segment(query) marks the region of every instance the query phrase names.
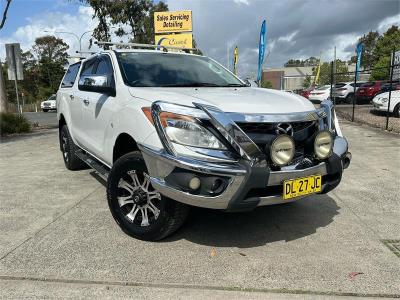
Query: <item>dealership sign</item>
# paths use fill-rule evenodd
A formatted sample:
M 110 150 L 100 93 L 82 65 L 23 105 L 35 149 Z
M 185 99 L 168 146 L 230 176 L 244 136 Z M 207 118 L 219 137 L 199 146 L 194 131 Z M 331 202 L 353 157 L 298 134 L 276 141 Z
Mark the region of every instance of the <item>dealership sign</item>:
M 193 41 L 192 34 L 190 33 L 183 33 L 181 34 L 176 34 L 160 35 L 156 35 L 155 37 L 155 41 L 156 45 L 167 46 L 183 48 L 193 48 Z
M 187 11 L 159 12 L 154 12 L 154 28 L 156 34 L 161 33 L 167 33 L 188 32 L 192 32 L 192 11 L 188 10 Z

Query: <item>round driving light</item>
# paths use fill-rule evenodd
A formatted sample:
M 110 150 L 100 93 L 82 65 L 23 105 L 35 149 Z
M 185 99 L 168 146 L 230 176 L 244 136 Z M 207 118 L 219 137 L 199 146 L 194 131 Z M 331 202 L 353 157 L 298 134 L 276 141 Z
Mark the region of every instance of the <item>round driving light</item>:
M 279 135 L 273 142 L 271 148 L 270 154 L 272 160 L 275 165 L 282 166 L 286 165 L 290 162 L 292 161 L 294 155 L 295 149 L 295 145 L 293 140 L 290 136 L 286 135 Z
M 197 190 L 200 186 L 200 182 L 201 183 L 199 178 L 197 177 L 193 177 L 189 182 L 189 188 L 193 190 Z
M 333 139 L 331 133 L 327 131 L 322 131 L 317 134 L 317 135 L 314 142 L 314 150 L 315 154 L 318 159 L 325 159 L 329 157 L 331 155 L 332 151 L 333 143 Z

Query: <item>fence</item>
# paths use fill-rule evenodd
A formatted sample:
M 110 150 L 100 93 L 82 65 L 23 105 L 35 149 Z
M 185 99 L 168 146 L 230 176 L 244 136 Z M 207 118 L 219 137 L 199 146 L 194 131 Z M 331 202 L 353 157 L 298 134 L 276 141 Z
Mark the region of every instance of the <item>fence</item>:
M 393 52 L 387 66 L 377 68 L 358 70 L 353 72 L 339 73 L 334 73 L 333 62 L 331 64 L 331 80 L 330 97 L 334 103 L 337 114 L 342 117 L 352 122 L 362 123 L 388 130 L 400 133 L 400 119 L 398 113 L 400 106 L 400 92 L 392 92 L 400 87 L 398 72 L 400 68 L 399 57 L 395 59 L 395 50 Z M 369 74 L 379 74 L 380 80 L 367 82 L 358 80 L 360 76 Z M 337 79 L 338 77 L 351 79 L 351 84 L 343 85 L 338 83 Z M 371 102 L 375 97 L 375 103 Z M 339 93 L 342 88 L 343 94 Z M 389 94 L 382 94 L 387 91 Z M 380 93 L 383 97 L 379 97 Z M 378 101 L 377 101 L 378 98 L 382 98 Z M 398 54 L 400 57 L 400 50 Z
M 10 112 L 37 112 L 41 110 L 40 103 L 41 102 L 36 102 L 38 103 L 22 104 L 20 106 L 18 110 L 17 105 L 18 104 L 12 103 L 8 103 L 7 106 L 7 111 Z

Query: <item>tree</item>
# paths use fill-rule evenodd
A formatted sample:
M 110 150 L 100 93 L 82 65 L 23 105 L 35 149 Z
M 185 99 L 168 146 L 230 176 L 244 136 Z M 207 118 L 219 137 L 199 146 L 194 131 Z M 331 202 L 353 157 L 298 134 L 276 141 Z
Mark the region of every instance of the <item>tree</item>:
M 168 11 L 168 6 L 162 0 L 155 4 L 150 0 L 135 0 L 115 1 L 93 0 L 80 0 L 90 5 L 94 11 L 94 17 L 98 18 L 99 22 L 93 33 L 93 37 L 99 40 L 110 41 L 110 27 L 107 21 L 109 20 L 112 26 L 118 28 L 114 31 L 117 36 L 122 37 L 127 35 L 132 37 L 128 41 L 139 43 L 154 43 L 154 11 Z
M 351 79 L 348 73 L 348 68 L 345 62 L 338 59 L 336 61 L 336 70 L 335 81 L 338 82 L 344 81 L 348 81 Z M 318 85 L 327 85 L 331 83 L 331 64 L 328 62 L 321 63 L 320 74 Z M 313 71 L 313 76 L 315 76 L 317 71 L 316 67 Z
M 375 62 L 371 74 L 371 79 L 376 80 L 382 80 L 389 79 L 389 63 L 391 59 L 391 54 L 394 49 L 399 50 L 400 48 L 400 31 L 399 27 L 392 25 L 383 35 L 379 37 L 374 49 L 373 48 L 372 54 Z
M 359 37 L 358 43 L 362 43 L 363 45 L 363 49 L 361 61 L 361 66 L 365 68 L 366 69 L 371 69 L 375 62 L 376 62 L 373 53 L 374 49 L 379 37 L 379 33 L 375 31 L 371 31 L 367 34 L 364 34 L 360 39 Z M 357 55 L 351 57 L 351 61 L 352 63 L 356 63 L 357 59 Z
M 312 79 L 310 75 L 307 74 L 304 80 L 302 87 L 304 88 L 308 88 L 310 87 L 312 83 Z
M 36 39 L 35 43 L 32 47 L 32 51 L 38 63 L 39 72 L 40 80 L 48 85 L 53 90 L 58 84 L 63 76 L 65 72 L 64 67 L 68 62 L 67 58 L 68 56 L 67 51 L 69 47 L 61 38 L 57 38 L 53 36 L 44 36 Z

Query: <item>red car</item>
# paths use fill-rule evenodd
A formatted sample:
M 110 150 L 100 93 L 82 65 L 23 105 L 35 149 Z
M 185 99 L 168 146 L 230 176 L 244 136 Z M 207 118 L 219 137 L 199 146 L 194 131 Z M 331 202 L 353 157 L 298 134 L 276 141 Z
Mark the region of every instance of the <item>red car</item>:
M 382 87 L 385 82 L 381 81 L 371 81 L 373 82 L 368 82 L 363 84 L 356 92 L 356 101 L 357 103 L 364 102 L 369 102 L 381 91 Z
M 310 94 L 310 93 L 313 89 L 311 86 L 310 88 L 300 91 L 300 92 L 299 94 L 304 97 L 308 99 Z

